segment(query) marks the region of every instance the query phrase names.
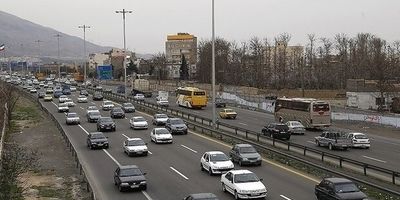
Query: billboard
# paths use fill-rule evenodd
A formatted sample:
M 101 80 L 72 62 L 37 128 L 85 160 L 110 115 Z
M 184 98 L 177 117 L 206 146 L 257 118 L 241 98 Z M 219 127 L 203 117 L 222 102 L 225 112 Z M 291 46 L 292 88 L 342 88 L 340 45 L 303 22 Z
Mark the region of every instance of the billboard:
M 110 65 L 106 65 L 108 66 L 99 66 L 97 67 L 97 71 L 98 79 L 101 80 L 111 80 L 112 78 L 112 66 Z

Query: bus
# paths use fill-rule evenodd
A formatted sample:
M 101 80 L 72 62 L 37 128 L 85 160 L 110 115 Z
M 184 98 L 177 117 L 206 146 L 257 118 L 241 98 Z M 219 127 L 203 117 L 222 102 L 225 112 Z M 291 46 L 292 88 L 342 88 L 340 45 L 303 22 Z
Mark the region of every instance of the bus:
M 198 88 L 192 87 L 181 87 L 176 90 L 177 99 L 176 97 L 176 102 L 178 106 L 181 106 L 189 108 L 195 108 L 200 109 L 206 106 L 207 104 L 207 98 L 206 91 Z
M 278 98 L 275 103 L 275 107 L 274 112 L 275 120 L 284 123 L 288 121 L 298 121 L 302 123 L 306 128 L 316 128 L 329 127 L 331 124 L 331 111 L 329 103 L 327 102 L 311 98 Z

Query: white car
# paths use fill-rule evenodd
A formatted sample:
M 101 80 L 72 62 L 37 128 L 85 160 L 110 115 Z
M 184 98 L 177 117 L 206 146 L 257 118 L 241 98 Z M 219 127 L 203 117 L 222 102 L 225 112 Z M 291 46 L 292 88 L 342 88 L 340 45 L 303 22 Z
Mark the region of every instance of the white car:
M 87 97 L 84 95 L 79 95 L 77 99 L 77 102 L 80 103 L 87 103 L 88 101 Z
M 69 112 L 69 109 L 68 104 L 64 103 L 60 103 L 58 106 L 58 112 Z
M 348 133 L 347 136 L 351 141 L 352 142 L 352 146 L 353 148 L 356 147 L 369 149 L 370 147 L 370 139 L 365 134 L 361 133 Z
M 233 169 L 234 165 L 228 156 L 226 156 L 223 152 L 219 151 L 208 151 L 210 152 L 205 152 L 201 158 L 200 162 L 201 164 L 201 169 L 202 171 L 207 170 L 210 175 L 217 174 L 222 174 Z
M 87 114 L 90 112 L 96 111 L 99 112 L 99 109 L 95 106 L 88 106 L 87 109 L 86 115 Z
M 130 138 L 125 141 L 124 140 L 123 147 L 124 151 L 128 156 L 135 155 L 142 155 L 147 156 L 148 152 L 148 149 L 145 142 L 140 138 Z
M 169 104 L 168 100 L 164 99 L 160 99 L 156 101 L 156 102 L 158 106 L 163 106 L 168 107 L 169 105 Z
M 75 105 L 75 104 L 72 99 L 68 99 L 63 103 L 65 103 L 69 106 L 67 107 L 74 107 Z
M 289 121 L 287 122 L 286 123 L 286 124 L 289 128 L 289 132 L 292 134 L 304 135 L 305 133 L 305 129 L 304 124 L 303 126 L 300 122 L 296 121 Z
M 77 113 L 66 113 L 66 123 L 67 125 L 74 124 L 78 124 L 80 123 L 80 119 Z
M 38 91 L 34 88 L 31 88 L 30 91 L 30 93 L 36 93 Z
M 49 89 L 46 89 L 46 94 L 53 94 L 54 92 L 55 91 L 51 88 L 47 88 Z
M 134 129 L 148 129 L 148 125 L 147 121 L 144 117 L 140 116 L 135 116 L 137 117 L 132 117 L 130 120 L 130 127 Z
M 228 192 L 234 195 L 236 199 L 254 199 L 265 198 L 267 194 L 267 190 L 265 186 L 257 176 L 257 175 L 252 172 L 248 170 L 232 170 L 221 176 L 221 187 L 224 192 Z
M 102 105 L 102 109 L 105 111 L 110 110 L 114 107 L 114 104 L 110 101 L 103 101 Z
M 63 103 L 67 100 L 70 99 L 65 95 L 61 95 L 59 98 L 59 103 Z
M 155 125 L 165 125 L 167 121 L 170 118 L 165 114 L 156 114 L 153 116 L 152 123 Z
M 157 144 L 160 143 L 173 143 L 173 138 L 170 132 L 165 128 L 153 128 L 153 129 L 150 134 L 150 137 L 151 141 Z
M 137 94 L 132 98 L 135 100 L 140 101 L 144 101 L 145 97 L 143 94 Z
M 71 92 L 76 92 L 77 91 L 76 87 L 72 86 L 70 88 Z

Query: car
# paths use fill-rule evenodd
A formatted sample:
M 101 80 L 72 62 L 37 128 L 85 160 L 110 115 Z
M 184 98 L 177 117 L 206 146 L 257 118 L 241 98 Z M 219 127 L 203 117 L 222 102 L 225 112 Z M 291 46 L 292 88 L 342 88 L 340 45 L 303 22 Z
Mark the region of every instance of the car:
M 57 99 L 59 99 L 59 103 L 63 103 L 67 100 L 69 99 L 66 95 L 62 95 Z
M 89 114 L 87 113 L 95 111 L 99 112 L 99 108 L 98 110 L 97 106 L 91 105 L 93 106 L 88 106 L 86 110 L 87 110 L 86 113 Z
M 46 89 L 46 94 L 53 94 L 54 90 L 50 88 Z
M 220 98 L 215 98 L 215 106 L 218 107 L 224 107 L 225 108 L 226 107 L 226 103 L 224 99 Z
M 153 128 L 153 129 L 150 134 L 150 137 L 151 141 L 157 144 L 160 143 L 173 143 L 173 138 L 169 131 L 165 128 Z
M 81 90 L 79 94 L 82 95 L 87 96 L 90 94 L 85 90 Z
M 188 132 L 188 128 L 185 122 L 180 118 L 168 118 L 167 122 L 166 123 L 165 128 L 167 128 L 170 132 L 172 134 L 187 134 Z
M 102 110 L 106 111 L 111 110 L 114 106 L 114 105 L 111 101 L 105 100 L 107 101 L 103 101 L 102 106 Z
M 135 112 L 135 108 L 133 104 L 131 103 L 123 103 L 122 106 L 123 111 L 126 113 L 130 113 Z
M 38 93 L 38 98 L 44 98 L 45 94 L 45 92 L 41 91 L 39 92 Z
M 185 200 L 218 200 L 217 196 L 215 194 L 211 193 L 199 193 L 195 194 L 191 194 L 187 196 L 184 198 L 182 199 Z
M 101 117 L 101 113 L 97 110 L 93 110 L 89 112 L 87 112 L 87 121 L 90 122 L 88 123 L 97 122 L 97 120 Z
M 267 195 L 267 190 L 264 184 L 261 181 L 263 180 L 258 178 L 256 174 L 248 170 L 232 170 L 222 175 L 220 180 L 221 186 L 223 192 L 228 192 L 234 195 L 235 199 L 264 199 Z
M 124 151 L 128 156 L 137 155 L 147 156 L 148 155 L 148 151 L 147 144 L 140 138 L 128 138 L 128 139 L 124 141 L 123 146 Z
M 160 114 L 154 114 L 152 121 L 153 124 L 158 126 L 159 125 L 165 125 L 169 117 L 165 114 L 162 114 L 158 113 Z
M 50 95 L 46 94 L 44 97 L 44 101 L 52 101 L 53 99 L 54 98 Z
M 147 121 L 144 117 L 140 116 L 135 116 L 130 119 L 130 128 L 137 129 L 148 129 L 148 125 Z
M 80 119 L 77 113 L 72 112 L 70 113 L 66 113 L 66 123 L 67 125 L 74 124 L 80 124 Z
M 116 131 L 116 125 L 114 121 L 113 122 L 112 118 L 108 117 L 100 117 L 97 121 L 97 131 L 101 131 L 105 130 Z
M 32 87 L 29 91 L 31 92 L 29 93 L 36 93 L 37 91 L 37 89 L 33 88 Z
M 96 85 L 95 90 L 100 91 L 104 90 L 103 89 L 102 86 L 97 86 Z
M 289 127 L 285 124 L 281 123 L 271 123 L 262 128 L 262 134 L 265 135 L 266 135 L 274 139 L 284 139 L 289 140 L 291 135 L 289 131 Z
M 139 101 L 144 101 L 145 97 L 143 94 L 137 93 L 139 94 L 136 94 L 133 98 L 134 100 Z
M 303 124 L 301 122 L 297 121 L 287 121 L 285 124 L 289 127 L 289 131 L 293 136 L 293 134 L 300 135 L 304 135 L 305 133 L 305 128 Z
M 370 139 L 363 133 L 348 133 L 347 136 L 351 141 L 353 149 L 354 148 L 364 148 L 369 149 L 370 147 Z
M 71 89 L 66 88 L 62 90 L 62 93 L 65 95 L 70 95 L 71 93 Z
M 165 107 L 169 107 L 169 103 L 168 100 L 164 99 L 160 99 L 156 101 L 156 104 L 159 106 Z
M 202 171 L 207 170 L 210 175 L 219 174 L 223 174 L 233 169 L 234 165 L 232 161 L 223 152 L 219 151 L 209 151 L 204 153 L 200 160 L 200 164 L 201 168 Z
M 74 107 L 75 105 L 75 104 L 72 99 L 67 98 L 69 99 L 65 100 L 64 104 L 65 102 L 68 106 L 69 107 Z
M 107 88 L 103 90 L 105 93 L 112 93 L 112 89 L 111 88 Z
M 219 116 L 223 119 L 236 119 L 237 115 L 237 113 L 232 109 L 225 108 L 221 110 L 220 109 Z
M 101 93 L 96 92 L 93 96 L 93 98 L 92 96 L 93 101 L 99 101 L 103 100 L 104 97 L 103 96 Z
M 60 103 L 58 106 L 58 112 L 69 112 L 69 109 L 68 104 L 64 103 Z
M 332 131 L 326 131 L 322 133 L 319 136 L 315 137 L 315 144 L 318 146 L 323 146 L 328 147 L 329 150 L 337 149 L 341 149 L 346 150 L 350 147 L 352 146 L 351 139 L 347 138 L 345 133 Z
M 56 90 L 55 90 L 53 94 L 54 98 L 58 98 L 64 94 L 60 91 Z
M 328 200 L 332 199 L 337 200 L 347 200 L 351 199 L 358 200 L 367 200 L 368 198 L 358 187 L 355 183 L 350 180 L 343 178 L 339 178 L 333 177 L 331 178 L 324 178 L 319 184 L 315 186 L 315 194 L 318 200 Z
M 235 144 L 229 154 L 230 157 L 233 162 L 237 162 L 239 165 L 240 166 L 247 164 L 248 165 L 256 165 L 260 166 L 262 163 L 262 158 L 260 155 L 252 145 L 248 144 Z
M 78 89 L 74 86 L 71 86 L 70 88 L 71 92 L 76 92 L 77 90 Z
M 121 107 L 115 107 L 111 109 L 110 114 L 111 118 L 125 118 L 125 114 Z
M 126 165 L 122 166 L 118 166 L 114 173 L 114 183 L 118 188 L 120 192 L 121 192 L 127 189 L 137 189 L 146 190 L 147 188 L 147 182 L 145 177 L 146 173 L 144 173 L 135 165 Z
M 87 103 L 88 101 L 87 97 L 84 95 L 79 95 L 77 99 L 77 102 L 80 103 Z

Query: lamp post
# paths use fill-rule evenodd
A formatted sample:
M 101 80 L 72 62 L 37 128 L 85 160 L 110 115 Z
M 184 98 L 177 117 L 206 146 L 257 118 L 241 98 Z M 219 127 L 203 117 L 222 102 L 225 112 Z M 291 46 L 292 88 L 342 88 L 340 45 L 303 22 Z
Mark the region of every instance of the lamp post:
M 38 59 L 40 59 L 41 52 L 40 51 L 40 43 L 44 41 L 38 40 L 34 41 L 38 43 Z M 39 65 L 39 74 L 41 72 L 40 67 L 40 62 Z
M 123 18 L 123 44 L 124 48 L 123 59 L 124 77 L 124 98 L 127 99 L 127 81 L 126 58 L 126 43 L 125 26 L 125 21 L 126 17 L 125 16 L 126 13 L 131 13 L 134 11 L 128 11 L 130 10 L 121 9 L 123 10 L 115 11 L 118 14 L 122 14 Z
M 212 114 L 212 119 L 213 127 L 216 128 L 216 114 L 215 97 L 216 93 L 215 88 L 215 50 L 215 22 L 214 17 L 215 19 L 214 12 L 214 0 L 212 0 Z
M 55 36 L 56 37 L 57 37 L 58 53 L 58 60 L 60 63 L 60 47 L 59 40 L 61 36 L 58 32 Z M 61 72 L 60 67 L 61 67 L 59 63 L 58 66 L 58 82 L 61 82 Z
M 84 80 L 83 78 L 84 83 L 85 83 L 87 76 L 86 67 L 87 69 L 86 64 L 86 35 L 85 37 L 86 33 L 86 29 L 89 29 L 90 27 L 91 26 L 83 25 L 82 26 L 78 26 L 78 28 L 82 28 L 83 29 L 84 37 L 84 58 L 83 56 L 84 60 Z M 85 85 L 86 87 L 86 84 Z

